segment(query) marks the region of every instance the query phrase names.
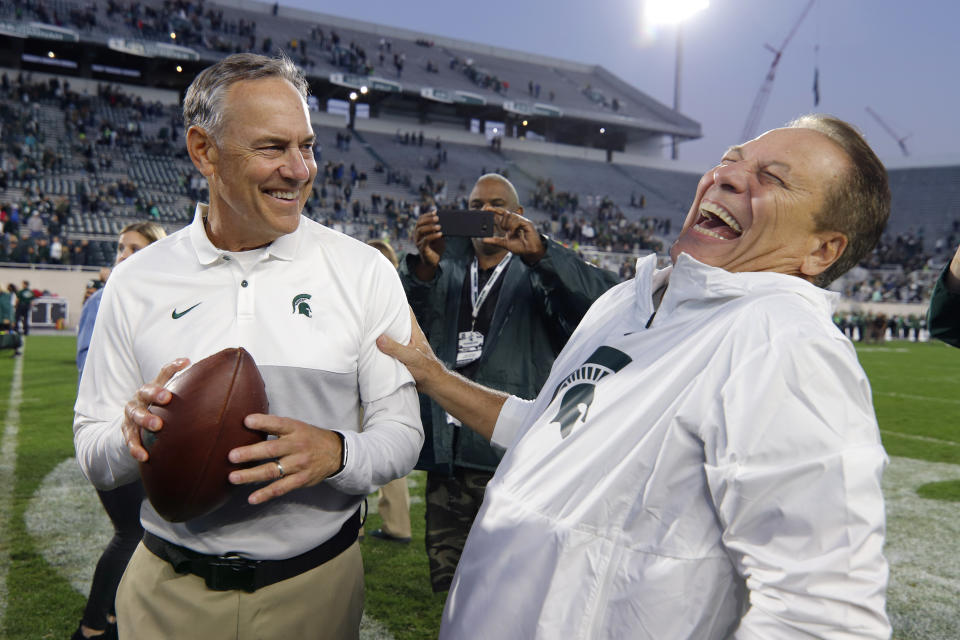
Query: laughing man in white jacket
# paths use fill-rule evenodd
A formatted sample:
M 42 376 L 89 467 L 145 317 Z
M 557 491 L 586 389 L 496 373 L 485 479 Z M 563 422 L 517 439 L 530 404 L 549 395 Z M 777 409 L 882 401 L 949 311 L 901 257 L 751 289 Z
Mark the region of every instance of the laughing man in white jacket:
M 440 637 L 452 640 L 558 638 L 654 639 L 889 638 L 885 601 L 888 567 L 883 557 L 884 513 L 880 481 L 885 462 L 867 381 L 850 343 L 830 322 L 835 295 L 820 289 L 859 261 L 876 244 L 890 211 L 886 171 L 860 136 L 845 123 L 825 116 L 808 116 L 727 151 L 719 165 L 704 174 L 681 235 L 671 250 L 672 266 L 657 271 L 655 255 L 638 261 L 637 278 L 612 289 L 595 303 L 558 358 L 537 400 L 528 402 L 483 388 L 442 369 L 420 334 L 405 347 L 383 337 L 379 346 L 409 367 L 421 388 L 467 425 L 508 449 L 471 531 L 444 612 Z

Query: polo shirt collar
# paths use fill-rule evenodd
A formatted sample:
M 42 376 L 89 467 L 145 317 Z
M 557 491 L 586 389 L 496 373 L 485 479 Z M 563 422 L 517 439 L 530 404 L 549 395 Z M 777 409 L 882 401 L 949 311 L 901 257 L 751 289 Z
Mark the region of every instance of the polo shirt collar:
M 204 219 L 208 213 L 209 205 L 204 203 L 198 203 L 195 211 L 195 215 L 190 227 L 190 239 L 200 264 L 205 265 L 210 265 L 218 261 L 227 251 L 215 247 L 207 236 L 204 225 Z M 266 256 L 286 261 L 290 261 L 294 259 L 299 242 L 302 224 L 295 231 L 282 236 L 273 241 L 267 248 Z

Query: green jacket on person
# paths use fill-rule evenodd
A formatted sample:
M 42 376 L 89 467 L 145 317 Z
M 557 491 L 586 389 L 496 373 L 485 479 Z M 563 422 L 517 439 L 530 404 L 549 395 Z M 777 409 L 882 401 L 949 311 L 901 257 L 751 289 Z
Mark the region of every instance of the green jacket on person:
M 951 292 L 946 286 L 946 276 L 949 265 L 943 271 L 935 284 L 932 294 L 928 314 L 928 326 L 931 336 L 956 347 L 960 347 L 960 293 Z
M 531 267 L 515 256 L 506 268 L 490 326 L 473 379 L 477 383 L 527 399 L 534 399 L 547 378 L 554 360 L 594 301 L 619 281 L 617 274 L 588 264 L 575 252 L 544 237 L 547 250 L 542 259 Z M 399 271 L 408 300 L 437 357 L 452 370 L 457 358 L 458 323 L 463 285 L 475 254 L 468 238 L 448 237 L 436 274 L 430 282 L 423 282 L 412 273 L 419 260 L 417 253 L 407 254 L 400 264 Z M 455 467 L 493 471 L 504 454 L 470 429 L 450 426 L 442 407 L 421 395 L 421 416 L 426 437 L 416 469 L 452 474 Z

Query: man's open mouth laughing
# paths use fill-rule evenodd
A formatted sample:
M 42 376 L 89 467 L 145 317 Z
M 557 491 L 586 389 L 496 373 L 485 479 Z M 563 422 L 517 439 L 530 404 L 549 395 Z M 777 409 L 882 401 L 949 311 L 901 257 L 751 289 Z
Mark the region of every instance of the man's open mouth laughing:
M 743 232 L 742 227 L 732 215 L 717 204 L 705 200 L 700 206 L 699 215 L 694 225 L 693 230 L 704 235 L 722 240 L 728 240 L 740 237 Z

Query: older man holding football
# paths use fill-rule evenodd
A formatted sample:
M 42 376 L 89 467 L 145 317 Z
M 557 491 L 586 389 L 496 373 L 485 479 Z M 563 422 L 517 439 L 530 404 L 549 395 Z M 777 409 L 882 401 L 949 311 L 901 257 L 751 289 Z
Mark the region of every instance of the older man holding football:
M 507 449 L 467 541 L 444 611 L 440 638 L 552 639 L 557 638 L 657 639 L 888 638 L 891 630 L 884 610 L 888 566 L 883 556 L 884 514 L 880 478 L 885 463 L 868 382 L 851 344 L 830 322 L 835 295 L 820 289 L 859 261 L 878 239 L 888 218 L 890 197 L 884 168 L 864 140 L 848 124 L 827 116 L 808 116 L 731 149 L 702 178 L 684 227 L 670 254 L 674 265 L 658 270 L 655 256 L 639 260 L 636 278 L 610 290 L 592 306 L 558 358 L 538 398 L 531 403 L 487 389 L 443 369 L 418 330 L 408 346 L 383 337 L 379 346 L 408 365 L 420 388 L 466 425 Z
M 98 488 L 108 488 L 136 478 L 139 463 L 150 464 L 141 429 L 163 439 L 163 420 L 148 411 L 149 404 L 168 404 L 171 394 L 163 385 L 188 364 L 229 347 L 244 347 L 254 358 L 264 381 L 271 414 L 248 415 L 244 426 L 272 436 L 266 441 L 229 451 L 229 462 L 246 466 L 229 474 L 231 484 L 254 486 L 236 490 L 223 507 L 185 522 L 169 522 L 146 500 L 140 515 L 146 532 L 123 577 L 116 602 L 120 638 L 358 638 L 363 602 L 363 570 L 356 540 L 362 496 L 413 468 L 423 437 L 413 380 L 401 365 L 378 351 L 374 341 L 383 332 L 405 341 L 411 331 L 403 290 L 393 266 L 376 250 L 301 216 L 317 170 L 312 149 L 314 137 L 306 102 L 307 82 L 289 60 L 237 53 L 198 74 L 184 100 L 187 150 L 209 185 L 210 204 L 198 204 L 193 224 L 140 252 L 116 269 L 107 286 L 76 403 L 75 442 L 81 469 Z

